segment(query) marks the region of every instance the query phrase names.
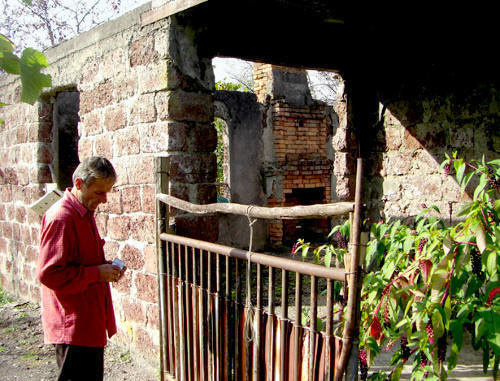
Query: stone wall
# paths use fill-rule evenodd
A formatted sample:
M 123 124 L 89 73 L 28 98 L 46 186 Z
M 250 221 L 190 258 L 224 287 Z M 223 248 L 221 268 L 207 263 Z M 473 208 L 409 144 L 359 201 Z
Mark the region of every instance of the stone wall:
M 453 176 L 444 176 L 439 167 L 447 152 L 450 156 L 455 151 L 467 160 L 485 158 L 486 161 L 500 158 L 500 97 L 498 93 L 498 83 L 483 81 L 469 84 L 456 83 L 444 89 L 433 89 L 417 88 L 414 93 L 382 98 L 379 113 L 382 117 L 378 128 L 373 129 L 369 136 L 370 142 L 367 157 L 365 196 L 370 216 L 374 218 L 385 217 L 407 217 L 417 215 L 422 209 L 422 203 L 427 206 L 436 205 L 447 222 L 455 220 L 461 204 L 472 198 L 474 183 L 469 187 L 464 195 L 460 194 L 459 188 Z
M 216 133 L 213 127 L 213 75 L 210 58 L 200 57 L 194 40 L 198 34 L 198 27 L 188 18 L 178 15 L 141 27 L 139 16 L 151 6 L 147 5 L 46 51 L 54 88 L 44 95 L 35 107 L 19 103 L 20 82 L 12 77 L 1 77 L 0 82 L 2 100 L 12 105 L 0 108 L 0 117 L 6 121 L 0 129 L 0 275 L 2 288 L 30 300 L 38 300 L 39 294 L 35 271 L 39 240 L 40 218 L 28 207 L 46 192 L 48 184 L 56 181 L 57 166 L 66 158 L 58 153 L 54 138 L 54 100 L 59 93 L 68 89 L 79 93 L 78 156 L 80 160 L 91 155 L 102 155 L 109 158 L 117 169 L 118 180 L 105 205 L 96 212 L 96 220 L 101 236 L 106 239 L 105 252 L 108 259 L 119 257 L 124 259 L 129 269 L 122 280 L 112 286 L 119 331 L 115 339 L 135 352 L 156 360 L 159 348 L 155 232 L 155 157 L 168 155 L 170 159 L 171 194 L 196 203 L 215 202 L 216 159 L 213 152 L 216 144 Z M 214 241 L 218 237 L 215 216 L 199 217 L 172 211 L 178 233 Z

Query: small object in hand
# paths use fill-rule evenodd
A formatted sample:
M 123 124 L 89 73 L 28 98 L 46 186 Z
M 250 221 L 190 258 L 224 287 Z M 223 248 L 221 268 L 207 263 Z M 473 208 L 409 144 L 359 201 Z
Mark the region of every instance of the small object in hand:
M 115 258 L 112 263 L 112 265 L 116 266 L 117 267 L 121 270 L 123 270 L 123 269 L 125 265 L 124 261 L 120 260 L 122 259 L 116 258 Z

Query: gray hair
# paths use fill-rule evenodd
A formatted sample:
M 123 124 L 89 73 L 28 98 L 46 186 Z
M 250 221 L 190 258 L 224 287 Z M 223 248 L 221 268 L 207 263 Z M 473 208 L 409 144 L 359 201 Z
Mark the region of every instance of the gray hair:
M 113 166 L 109 160 L 103 157 L 98 156 L 94 156 L 89 158 L 84 159 L 77 167 L 74 172 L 72 178 L 74 184 L 77 178 L 83 179 L 84 184 L 88 186 L 92 184 L 96 179 L 111 179 L 115 182 L 117 177 L 115 170 Z

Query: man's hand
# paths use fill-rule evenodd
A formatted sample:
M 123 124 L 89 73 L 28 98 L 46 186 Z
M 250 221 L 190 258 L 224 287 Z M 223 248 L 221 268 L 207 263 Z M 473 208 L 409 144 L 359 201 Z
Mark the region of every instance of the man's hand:
M 114 282 L 119 280 L 123 275 L 126 270 L 126 266 L 121 270 L 116 266 L 114 266 L 108 263 L 106 263 L 98 266 L 100 278 L 101 281 L 108 282 Z

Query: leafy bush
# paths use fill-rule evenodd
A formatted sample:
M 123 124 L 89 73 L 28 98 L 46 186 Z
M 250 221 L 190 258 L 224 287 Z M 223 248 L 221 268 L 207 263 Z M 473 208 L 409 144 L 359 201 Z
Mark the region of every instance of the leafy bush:
M 399 220 L 378 222 L 371 225 L 371 239 L 368 244 L 361 295 L 360 318 L 360 357 L 361 379 L 367 379 L 369 367 L 379 352 L 398 346 L 392 359 L 390 373 L 377 372 L 368 377 L 373 380 L 399 379 L 404 365 L 412 364 L 412 379 L 446 379 L 448 373 L 456 366 L 458 353 L 462 350 L 465 330 L 471 333 L 473 349 L 483 351 L 483 371 L 491 370 L 497 379 L 500 356 L 500 292 L 499 270 L 500 266 L 500 201 L 498 197 L 500 181 L 500 160 L 466 162 L 455 154 L 451 157 L 447 156 L 441 167 L 447 177 L 454 168 L 457 181 L 463 193 L 472 179 L 476 178 L 478 182 L 473 194 L 473 201 L 466 204 L 458 215 L 462 220 L 453 226 L 448 226 L 438 217 L 441 213 L 437 207 L 426 207 L 413 221 Z M 312 250 L 315 259 L 329 265 L 334 254 L 339 261 L 346 250 L 332 243 Z M 312 247 L 301 240 L 295 248 L 307 256 Z M 335 227 L 332 232 L 342 232 L 342 227 Z

